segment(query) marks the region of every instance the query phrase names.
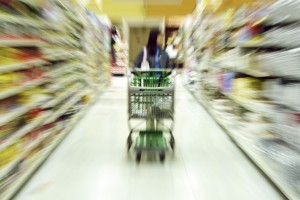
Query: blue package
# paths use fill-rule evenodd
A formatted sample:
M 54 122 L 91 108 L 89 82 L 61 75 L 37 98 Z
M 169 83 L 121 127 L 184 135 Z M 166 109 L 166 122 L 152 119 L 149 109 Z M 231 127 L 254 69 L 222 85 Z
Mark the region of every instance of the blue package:
M 223 76 L 223 92 L 227 93 L 231 93 L 232 91 L 232 82 L 235 76 L 235 72 L 227 72 L 229 73 L 225 73 Z

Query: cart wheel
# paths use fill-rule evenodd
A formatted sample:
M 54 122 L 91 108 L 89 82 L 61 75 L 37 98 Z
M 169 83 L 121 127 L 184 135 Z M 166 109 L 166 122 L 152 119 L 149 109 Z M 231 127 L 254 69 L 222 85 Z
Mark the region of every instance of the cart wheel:
M 175 148 L 175 141 L 174 140 L 172 141 L 171 139 L 170 144 L 170 145 L 173 151 Z
M 160 152 L 159 157 L 161 162 L 164 162 L 165 158 L 165 152 Z
M 139 162 L 141 161 L 142 152 L 137 152 L 136 157 L 136 161 Z
M 171 131 L 170 132 L 171 136 L 170 141 L 170 145 L 173 151 L 175 148 L 175 139 Z
M 127 150 L 129 151 L 133 142 L 132 138 L 131 137 L 132 132 L 131 131 L 127 139 Z
M 127 151 L 129 151 L 131 147 L 132 143 L 132 139 L 130 138 L 128 138 L 127 143 Z

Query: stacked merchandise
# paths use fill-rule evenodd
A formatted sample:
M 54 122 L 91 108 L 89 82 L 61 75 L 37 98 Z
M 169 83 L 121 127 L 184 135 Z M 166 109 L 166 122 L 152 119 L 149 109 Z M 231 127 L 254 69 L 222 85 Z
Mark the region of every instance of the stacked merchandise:
M 175 39 L 173 43 L 176 47 L 177 53 L 177 55 L 175 59 L 175 63 L 179 63 L 181 69 L 182 67 L 183 69 L 183 64 L 185 61 L 186 60 L 185 57 L 184 53 L 186 53 L 183 49 L 183 44 L 184 44 L 186 43 L 182 41 L 184 41 L 182 37 L 183 37 L 184 33 L 183 29 L 183 25 L 186 25 L 184 24 L 182 24 L 182 26 L 179 28 L 177 37 Z
M 125 74 L 126 70 L 128 67 L 129 62 L 128 59 L 128 44 L 121 39 L 119 35 L 114 35 L 113 38 L 115 42 L 114 46 L 113 44 L 115 59 L 115 61 L 111 67 L 111 73 L 116 75 L 121 74 Z
M 100 90 L 108 84 L 110 80 L 110 71 L 109 73 L 110 65 L 110 29 L 109 24 L 105 23 L 104 19 L 98 17 L 91 12 L 87 12 L 87 22 L 85 23 L 84 30 L 83 47 L 86 54 L 84 66 L 85 72 L 91 75 L 90 79 L 90 83 L 94 85 L 94 89 Z
M 91 102 L 92 95 L 98 92 L 99 88 L 94 86 L 98 84 L 98 79 L 93 79 L 94 75 L 88 67 L 82 63 L 85 56 L 88 52 L 84 49 L 83 31 L 89 22 L 85 17 L 85 11 L 79 7 L 66 1 L 42 1 L 19 1 L 1 1 L 0 6 L 0 46 L 1 51 L 0 68 L 0 199 L 10 199 L 29 177 L 43 162 L 77 122 Z
M 114 49 L 115 47 L 116 57 L 116 62 L 112 73 L 115 74 L 124 74 L 126 70 L 128 67 L 129 62 L 128 59 L 128 47 L 127 43 L 120 40 L 116 43 Z
M 270 5 L 256 6 L 250 5 L 228 10 L 222 15 L 205 12 L 190 20 L 193 25 L 193 30 L 186 32 L 182 28 L 181 33 L 188 35 L 185 41 L 187 58 L 186 63 L 198 63 L 193 66 L 189 66 L 188 77 L 197 77 L 192 81 L 186 81 L 187 86 L 199 101 L 203 104 L 216 120 L 234 140 L 265 173 L 289 199 L 300 199 L 300 103 L 299 99 L 300 91 L 300 68 L 299 64 L 300 48 L 299 38 L 300 28 L 299 24 L 300 20 L 298 9 L 300 5 L 299 1 L 294 2 L 280 0 Z
M 165 49 L 168 54 L 172 64 L 174 68 L 182 68 L 182 63 L 180 62 L 180 58 L 178 58 L 178 52 L 179 44 L 181 39 L 182 38 L 178 37 L 178 28 L 168 28 L 167 26 L 166 30 L 171 29 L 172 31 L 173 32 L 169 33 L 170 35 L 167 40 L 167 44 L 166 49 Z
M 193 29 L 191 29 L 192 26 L 196 27 L 196 24 L 194 24 L 195 18 L 192 16 L 188 16 L 184 23 L 182 25 L 179 30 L 179 34 L 180 42 L 178 55 L 177 60 L 178 61 L 185 64 L 184 65 L 183 74 L 184 82 L 189 85 L 194 85 L 194 82 L 197 82 L 198 77 L 196 73 L 198 67 L 198 63 L 197 56 L 194 44 L 192 38 Z M 191 86 L 190 88 L 192 90 L 193 90 Z

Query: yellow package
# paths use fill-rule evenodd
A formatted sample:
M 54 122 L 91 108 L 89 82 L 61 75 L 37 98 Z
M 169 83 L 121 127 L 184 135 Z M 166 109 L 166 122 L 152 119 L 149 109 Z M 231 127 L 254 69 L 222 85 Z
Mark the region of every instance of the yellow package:
M 10 145 L 10 146 L 5 149 L 5 150 L 1 152 L 0 157 L 0 166 L 3 166 L 9 163 L 15 159 L 18 155 L 19 154 L 17 150 L 16 152 L 16 145 Z
M 237 96 L 240 96 L 248 98 L 256 97 L 256 93 L 254 92 L 260 91 L 262 87 L 262 83 L 259 79 L 251 78 L 239 78 L 233 80 L 233 94 Z
M 0 62 L 2 65 L 8 64 L 16 61 L 17 57 L 17 56 L 20 52 L 19 50 L 12 48 L 7 47 L 4 47 L 0 48 L 0 53 L 1 57 Z
M 16 86 L 22 83 L 24 79 L 25 75 L 21 73 L 7 73 L 3 74 L 0 74 L 0 85 L 2 86 L 9 87 Z
M 15 83 L 13 74 L 9 73 L 5 73 L 7 74 L 0 74 L 0 83 L 1 89 L 0 87 L 1 91 L 3 89 L 8 89 L 6 88 L 16 86 Z

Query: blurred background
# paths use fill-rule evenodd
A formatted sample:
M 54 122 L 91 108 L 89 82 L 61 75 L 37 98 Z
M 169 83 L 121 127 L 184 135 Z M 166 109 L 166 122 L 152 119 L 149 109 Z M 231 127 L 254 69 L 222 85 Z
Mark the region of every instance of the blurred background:
M 177 100 L 185 102 L 176 108 L 182 120 L 178 123 L 182 130 L 195 124 L 184 124 L 186 119 L 206 122 L 198 129 L 189 129 L 193 137 L 222 145 L 223 141 L 231 139 L 251 164 L 276 192 L 279 196 L 255 196 L 262 193 L 251 192 L 254 196 L 225 196 L 221 198 L 226 188 L 225 181 L 221 184 L 225 189 L 219 196 L 204 196 L 204 199 L 300 199 L 300 11 L 300 0 L 294 0 L 167 0 L 0 0 L 0 199 L 13 199 L 38 169 L 58 146 L 66 145 L 62 141 L 73 129 L 80 128 L 89 110 L 97 110 L 92 105 L 106 106 L 108 112 L 122 113 L 126 116 L 126 96 L 109 97 L 104 95 L 107 101 L 99 103 L 100 95 L 106 91 L 122 94 L 127 90 L 126 74 L 133 66 L 137 56 L 148 41 L 150 30 L 157 27 L 164 35 L 162 48 L 166 51 L 178 76 L 179 82 Z M 211 124 L 218 124 L 221 128 L 215 137 L 201 135 L 203 126 L 210 130 Z M 30 196 L 32 189 L 30 185 L 28 193 L 26 189 L 18 199 L 45 199 L 44 196 Z M 126 119 L 116 117 L 112 119 L 101 119 L 104 127 L 109 123 L 124 124 Z M 178 146 L 185 151 L 195 153 L 190 146 L 201 147 L 197 144 L 179 142 Z M 100 199 L 98 198 L 69 197 L 54 198 L 53 193 L 45 195 L 50 199 Z M 112 105 L 122 105 L 116 112 L 108 109 Z M 197 106 L 204 108 L 200 111 L 191 112 Z M 183 197 L 181 199 L 198 199 L 194 196 Z M 242 163 L 239 169 L 248 172 Z M 233 161 L 240 160 L 232 153 Z M 160 198 L 158 193 L 150 198 Z M 247 180 L 251 181 L 251 175 L 247 175 Z M 111 141 L 118 140 L 111 135 Z M 92 133 L 97 128 L 89 128 Z M 122 199 L 120 198 L 101 198 L 106 199 Z M 205 115 L 208 120 L 201 118 Z M 166 199 L 173 199 L 169 195 Z

